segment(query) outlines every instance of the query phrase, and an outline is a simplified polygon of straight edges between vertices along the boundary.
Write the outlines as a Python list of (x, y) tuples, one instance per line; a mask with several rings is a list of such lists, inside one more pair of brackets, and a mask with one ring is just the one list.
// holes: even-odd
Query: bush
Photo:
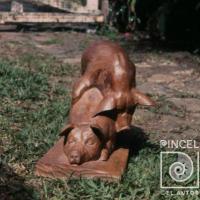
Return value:
[(193, 0), (189, 1), (181, 0), (125, 0), (127, 1), (119, 0), (111, 0), (111, 14), (114, 25), (122, 32), (135, 30), (135, 26), (139, 30), (143, 30), (148, 31), (151, 37), (156, 38), (164, 38), (171, 41), (185, 42), (195, 44), (200, 44), (200, 40), (199, 36), (200, 32), (200, 4), (199, 0)]

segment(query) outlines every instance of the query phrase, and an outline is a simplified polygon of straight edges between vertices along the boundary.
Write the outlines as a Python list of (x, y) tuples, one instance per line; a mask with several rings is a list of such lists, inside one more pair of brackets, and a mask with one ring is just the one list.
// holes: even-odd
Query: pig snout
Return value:
[(81, 164), (81, 157), (80, 152), (76, 151), (72, 151), (68, 156), (68, 157), (70, 164), (77, 164), (77, 165)]

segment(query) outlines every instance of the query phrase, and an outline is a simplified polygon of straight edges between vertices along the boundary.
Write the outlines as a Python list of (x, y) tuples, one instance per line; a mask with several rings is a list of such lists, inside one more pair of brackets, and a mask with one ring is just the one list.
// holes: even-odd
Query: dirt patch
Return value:
[(171, 98), (170, 101), (171, 101), (178, 107), (180, 107), (187, 110), (189, 112), (200, 112), (200, 101), (199, 99), (191, 98)]

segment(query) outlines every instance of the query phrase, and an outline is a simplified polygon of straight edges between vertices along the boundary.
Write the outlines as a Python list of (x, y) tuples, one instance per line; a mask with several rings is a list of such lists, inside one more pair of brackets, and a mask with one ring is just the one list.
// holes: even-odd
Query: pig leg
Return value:
[(155, 102), (152, 100), (150, 100), (152, 99), (141, 92), (134, 88), (133, 87), (131, 91), (132, 97), (132, 103), (135, 105), (139, 104), (137, 105), (148, 106), (155, 106)]
[(119, 132), (126, 129), (129, 129), (129, 127), (131, 123), (132, 115), (129, 115), (126, 111), (123, 113), (119, 113), (117, 118), (116, 125), (117, 132)]
[(104, 148), (103, 150), (102, 148), (101, 154), (99, 159), (100, 161), (104, 161), (108, 160), (109, 156), (109, 152), (108, 149)]
[(99, 159), (100, 161), (104, 161), (108, 160), (109, 157), (112, 152), (114, 147), (114, 142), (113, 144), (114, 140), (113, 138), (113, 140), (109, 140), (106, 144), (105, 148), (102, 149), (101, 154)]

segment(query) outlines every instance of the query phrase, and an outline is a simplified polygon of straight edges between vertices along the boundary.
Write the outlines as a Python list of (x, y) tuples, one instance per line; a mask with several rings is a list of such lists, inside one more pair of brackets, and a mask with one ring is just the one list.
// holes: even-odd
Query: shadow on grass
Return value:
[(148, 138), (149, 139), (146, 133), (140, 127), (132, 126), (131, 128), (126, 130), (120, 131), (117, 135), (117, 148), (124, 147), (122, 148), (127, 148), (130, 150), (129, 155), (129, 157), (131, 157), (135, 155), (138, 155), (139, 151), (144, 148), (149, 147), (155, 149), (160, 149), (159, 145), (152, 144), (148, 142)]
[(29, 200), (38, 199), (36, 195), (36, 193), (33, 187), (26, 185), (25, 180), (25, 179), (16, 174), (9, 166), (4, 164), (0, 163), (0, 199), (3, 200)]

